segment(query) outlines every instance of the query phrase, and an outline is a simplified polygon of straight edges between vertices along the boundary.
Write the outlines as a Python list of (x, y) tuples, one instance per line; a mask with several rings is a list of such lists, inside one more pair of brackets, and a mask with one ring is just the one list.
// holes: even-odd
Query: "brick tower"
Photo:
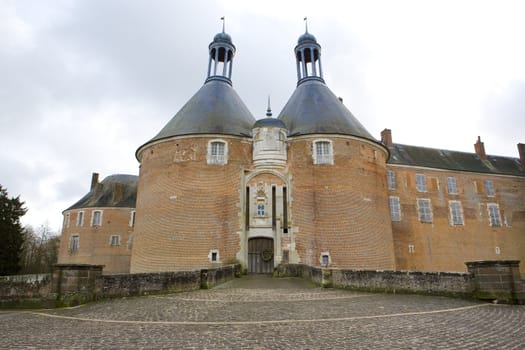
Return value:
[(373, 138), (368, 132), (326, 85), (323, 78), (321, 62), (321, 48), (315, 37), (307, 31), (299, 39), (295, 51), (298, 81), (296, 89), (278, 117), (288, 129), (288, 176), (292, 178), (290, 191), (291, 215), (291, 233), (294, 237), (293, 254), (295, 261), (315, 266), (326, 265), (344, 268), (395, 269), (392, 232), (388, 204), (388, 194), (386, 190), (386, 163), (389, 154), (387, 148)]
[(215, 265), (234, 260), (239, 247), (242, 218), (239, 213), (241, 193), (241, 175), (245, 166), (251, 161), (251, 133), (255, 119), (232, 87), (231, 74), (235, 49), (230, 36), (224, 32), (217, 34), (209, 46), (209, 61), (207, 78), (203, 86), (182, 108), (155, 137), (137, 149), (136, 155), (141, 165), (137, 197), (137, 217), (130, 269), (132, 273), (145, 272), (186, 270)]

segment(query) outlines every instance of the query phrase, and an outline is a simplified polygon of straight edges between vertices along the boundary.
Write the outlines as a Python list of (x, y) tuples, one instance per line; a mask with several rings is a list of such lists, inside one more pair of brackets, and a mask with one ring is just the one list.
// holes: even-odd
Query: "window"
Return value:
[(330, 265), (331, 262), (330, 255), (328, 252), (322, 252), (320, 261), (322, 266), (326, 266)]
[(323, 140), (321, 141), (314, 141), (313, 160), (315, 164), (333, 164), (333, 158), (332, 145), (331, 141), (327, 140)]
[(394, 221), (401, 221), (401, 215), (399, 197), (390, 196), (389, 199), (390, 208), (391, 220)]
[(70, 252), (74, 252), (78, 250), (79, 246), (79, 235), (72, 235), (70, 238), (70, 243), (69, 250)]
[(227, 143), (221, 140), (213, 140), (208, 143), (208, 148), (207, 163), (215, 165), (223, 165), (227, 163)]
[(135, 223), (135, 217), (136, 213), (135, 211), (131, 211), (130, 216), (130, 220), (129, 225), (130, 227), (134, 227)]
[(492, 197), (495, 196), (495, 191), (494, 186), (492, 180), (485, 180), (484, 182), (485, 186), (485, 190), (488, 197)]
[(394, 171), (387, 170), (387, 179), (388, 189), (391, 190), (395, 190), (396, 188), (396, 175)]
[(501, 252), (501, 251), (500, 247), (496, 246), (495, 249), (495, 253), (499, 255)]
[(464, 225), (462, 210), (461, 203), (460, 201), (449, 201), (450, 217), (450, 224), (453, 225)]
[(71, 227), (70, 226), (70, 214), (69, 212), (65, 214), (64, 222), (64, 226), (67, 228)]
[(219, 263), (219, 251), (215, 249), (210, 251), (208, 257), (211, 263)]
[(447, 177), (447, 183), (448, 193), (451, 194), (455, 195), (458, 194), (457, 186), (457, 182), (455, 177)]
[(102, 211), (98, 210), (96, 210), (92, 212), (92, 226), (101, 226), (102, 224)]
[(416, 174), (416, 188), (418, 192), (427, 192), (427, 187), (426, 176), (423, 174)]
[(326, 266), (329, 264), (329, 256), (327, 255), (323, 255), (322, 258), (322, 263), (325, 267)]
[(118, 235), (112, 235), (110, 238), (110, 245), (113, 246), (120, 246), (120, 236)]
[(487, 206), (488, 213), (490, 222), (490, 226), (499, 227), (501, 226), (501, 218), (499, 209), (499, 205), (495, 203), (488, 203)]
[(417, 199), (417, 203), (418, 211), (419, 221), (425, 223), (432, 223), (432, 212), (431, 208), (430, 199)]
[(413, 254), (415, 251), (415, 246), (413, 244), (409, 244), (408, 246), (408, 250), (410, 254)]
[(257, 216), (259, 216), (264, 217), (265, 215), (265, 205), (263, 204), (257, 204)]
[(84, 213), (83, 211), (79, 211), (77, 215), (77, 226), (83, 226), (84, 222)]

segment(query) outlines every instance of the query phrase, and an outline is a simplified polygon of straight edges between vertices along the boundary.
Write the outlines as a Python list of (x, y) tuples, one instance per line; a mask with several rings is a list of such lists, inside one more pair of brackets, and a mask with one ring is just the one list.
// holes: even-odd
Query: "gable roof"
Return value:
[(387, 164), (395, 164), (425, 167), (441, 169), (462, 171), (495, 174), (521, 176), (525, 176), (525, 171), (521, 168), (519, 159), (511, 157), (497, 156), (487, 155), (487, 160), (483, 160), (475, 153), (462, 152), (399, 144), (394, 144), (390, 149), (390, 158)]
[(84, 196), (81, 199), (66, 210), (94, 207), (124, 207), (135, 208), (136, 204), (137, 190), (138, 176), (121, 174), (117, 174), (106, 177), (102, 182), (95, 185), (93, 189)]

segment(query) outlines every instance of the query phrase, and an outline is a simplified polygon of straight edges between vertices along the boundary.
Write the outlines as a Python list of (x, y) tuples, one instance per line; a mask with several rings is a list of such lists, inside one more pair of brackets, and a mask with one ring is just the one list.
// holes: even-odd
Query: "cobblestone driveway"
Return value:
[(439, 297), (375, 294), (318, 288), (301, 279), (276, 279), (260, 276), (248, 277), (229, 282), (214, 289), (167, 295), (112, 300), (69, 309), (22, 312), (0, 312), (0, 349), (213, 349), (525, 349), (525, 306), (496, 305)]

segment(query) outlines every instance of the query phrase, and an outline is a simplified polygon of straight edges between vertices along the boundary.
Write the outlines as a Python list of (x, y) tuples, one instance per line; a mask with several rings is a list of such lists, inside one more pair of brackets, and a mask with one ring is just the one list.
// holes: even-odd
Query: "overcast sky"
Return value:
[(220, 16), (226, 16), (226, 29), (237, 47), (232, 78), (234, 87), (256, 118), (263, 118), (270, 93), (274, 115), (278, 114), (296, 87), (296, 71), (293, 49), (304, 30), (304, 17), (308, 16), (309, 32), (315, 35), (322, 48), (324, 78), (329, 87), (376, 138), (384, 128), (392, 129), (394, 142), (413, 145), (473, 152), (473, 145), (480, 134), (488, 154), (518, 157), (516, 143), (525, 141), (525, 1), (305, 1), (230, 1), (96, 0), (48, 1), (0, 0), (0, 183), (13, 196), (20, 195), (29, 210), (23, 223), (38, 226), (46, 222), (57, 232), (62, 222), (61, 212), (88, 192), (92, 172), (99, 172), (101, 178), (118, 173), (138, 174), (138, 163), (134, 156), (136, 149), (156, 134), (202, 85), (206, 77), (209, 43), (221, 27)]

